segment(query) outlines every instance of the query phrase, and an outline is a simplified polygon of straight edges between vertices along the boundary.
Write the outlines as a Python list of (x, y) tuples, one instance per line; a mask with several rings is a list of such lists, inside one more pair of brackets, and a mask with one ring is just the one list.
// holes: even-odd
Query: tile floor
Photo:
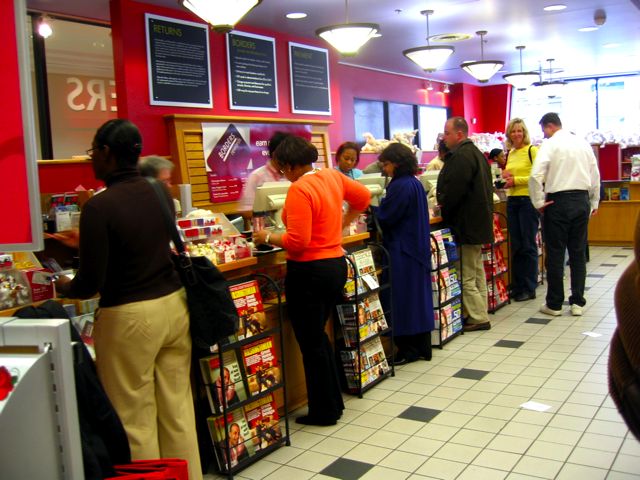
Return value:
[[(395, 377), (387, 379), (365, 394), (364, 399), (345, 395), (346, 410), (340, 422), (334, 427), (300, 427), (292, 420), (291, 446), (282, 448), (236, 475), (240, 479), (295, 480), (336, 478), (346, 480), (463, 479), (524, 479), (611, 480), (640, 479), (640, 443), (630, 434), (607, 393), (607, 362), (609, 341), (616, 324), (613, 306), (613, 293), (617, 279), (632, 259), (633, 251), (618, 247), (592, 247), (587, 279), (587, 304), (582, 317), (571, 317), (566, 309), (561, 317), (549, 317), (538, 312), (547, 286), (539, 287), (537, 300), (508, 305), (491, 316), (492, 330), (473, 332), (456, 338), (441, 350), (435, 348), (432, 362), (421, 361), (397, 367)], [(525, 409), (520, 406), (530, 401), (549, 406), (544, 412)], [(593, 332), (601, 336), (587, 336), (583, 332)], [(206, 479), (221, 478), (211, 473)], [(292, 419), (305, 412), (293, 412)]]

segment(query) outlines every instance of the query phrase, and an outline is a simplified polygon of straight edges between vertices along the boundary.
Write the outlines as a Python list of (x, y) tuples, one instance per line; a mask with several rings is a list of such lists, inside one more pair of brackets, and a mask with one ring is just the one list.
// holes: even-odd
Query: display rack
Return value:
[(543, 240), (541, 218), (538, 222), (538, 228), (536, 234), (536, 238), (537, 258), (538, 266), (537, 285), (544, 285), (544, 274), (545, 270), (544, 259), (544, 244)]
[[(218, 472), (232, 479), (233, 475), (266, 456), (284, 444), (290, 445), (286, 383), (284, 373), (284, 355), (282, 325), (283, 306), (279, 287), (268, 275), (254, 274), (233, 281), (228, 286), (240, 317), (239, 330), (214, 347), (215, 352), (197, 351), (198, 365), (196, 374), (198, 391), (199, 414), (197, 419), (200, 432), (206, 431), (209, 436), (208, 451), (213, 453)], [(266, 289), (277, 294), (275, 299), (263, 302), (261, 292)]]
[(509, 278), (509, 269), (505, 258), (510, 259), (510, 249), (508, 229), (506, 227), (507, 222), (505, 214), (497, 212), (493, 212), (493, 232), (494, 240), (491, 244), (483, 245), (482, 250), (483, 262), (487, 283), (487, 290), (488, 312), (492, 314), (504, 306), (510, 303), (510, 299), (508, 287), (510, 283)]
[(452, 233), (449, 228), (432, 231), (430, 235), (431, 253), (431, 278), (433, 297), (434, 319), (434, 329), (431, 334), (432, 345), (441, 348), (451, 340), (463, 332), (462, 303), (462, 283), (459, 277), (459, 266), (460, 254)]
[[(349, 266), (349, 270), (343, 302), (337, 306), (337, 321), (333, 321), (337, 362), (342, 366), (343, 380), (346, 391), (361, 398), (364, 393), (388, 377), (395, 375), (393, 354), (390, 363), (383, 349), (382, 336), (390, 338), (393, 345), (391, 298), (391, 270), (390, 257), (386, 249), (380, 243), (369, 243), (366, 248), (353, 248), (346, 257)], [(384, 309), (380, 296), (385, 296)], [(383, 284), (379, 283), (379, 278), (384, 279)]]

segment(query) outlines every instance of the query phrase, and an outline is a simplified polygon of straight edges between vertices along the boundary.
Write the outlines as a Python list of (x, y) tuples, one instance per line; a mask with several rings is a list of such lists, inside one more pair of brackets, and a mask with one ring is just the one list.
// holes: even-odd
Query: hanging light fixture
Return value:
[(535, 81), (540, 79), (538, 73), (533, 71), (525, 72), (522, 71), (522, 51), (526, 46), (516, 46), (515, 48), (519, 50), (520, 60), (520, 73), (512, 73), (503, 75), (503, 79), (506, 81), (518, 90), (524, 90), (535, 82)]
[(37, 30), (39, 35), (46, 39), (52, 35), (53, 31), (51, 25), (51, 19), (48, 15), (44, 14), (39, 19), (37, 25)]
[(449, 84), (445, 84), (443, 91), (443, 93), (447, 94), (451, 92), (450, 91)]
[(433, 91), (434, 89), (433, 85), (431, 80), (429, 80), (426, 88), (429, 91)]
[(542, 81), (542, 68), (540, 68), (540, 81), (533, 83), (533, 86), (543, 92), (543, 94), (549, 98), (553, 98), (561, 95), (562, 89), (567, 82), (560, 80), (553, 80), (552, 77), (553, 70), (552, 65), (553, 59), (546, 59), (549, 63), (549, 80), (545, 81)]
[(327, 26), (316, 30), (315, 34), (322, 38), (330, 44), (344, 56), (355, 56), (360, 48), (375, 36), (377, 36), (380, 29), (379, 25), (371, 23), (349, 23), (348, 6), (348, 0), (345, 0), (345, 23)]
[(424, 10), (419, 12), (426, 17), (427, 42), (426, 46), (412, 48), (403, 51), (404, 55), (415, 63), (426, 72), (434, 72), (440, 67), (455, 50), (453, 46), (430, 46), (429, 16), (435, 12), (432, 10)]
[(215, 32), (224, 33), (231, 31), (236, 23), (238, 23), (245, 15), (263, 1), (261, 0), (180, 0), (180, 4), (211, 25), (211, 27)]
[(477, 31), (476, 34), (480, 36), (481, 54), (481, 61), (476, 61), (464, 62), (459, 66), (464, 70), (479, 81), (481, 83), (486, 83), (504, 64), (504, 62), (495, 60), (484, 60), (484, 55), (483, 48), (484, 42), (484, 37), (487, 33), (487, 31)]

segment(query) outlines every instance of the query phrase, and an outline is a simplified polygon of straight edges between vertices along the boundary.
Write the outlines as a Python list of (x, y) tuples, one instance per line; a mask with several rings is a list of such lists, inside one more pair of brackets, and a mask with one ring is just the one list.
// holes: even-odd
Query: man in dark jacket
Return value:
[(482, 245), (493, 242), (492, 213), (492, 204), (493, 192), (490, 167), (484, 156), (468, 137), (468, 124), (463, 117), (452, 117), (445, 123), (444, 141), (451, 151), (438, 178), (437, 199), (440, 205), (444, 222), (451, 227), (461, 247), (462, 253), (461, 263), (463, 291), (463, 304), (466, 320), (464, 331), (487, 330), (491, 328), (488, 316), (487, 289), (482, 257)]

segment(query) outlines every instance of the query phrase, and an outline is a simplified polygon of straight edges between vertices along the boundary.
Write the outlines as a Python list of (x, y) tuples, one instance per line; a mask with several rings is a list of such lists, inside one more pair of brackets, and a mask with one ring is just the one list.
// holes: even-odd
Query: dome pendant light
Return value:
[(402, 51), (404, 55), (415, 63), (426, 72), (430, 73), (436, 71), (447, 59), (456, 50), (451, 46), (431, 46), (429, 40), (430, 36), (429, 27), (429, 16), (433, 14), (434, 10), (424, 10), (419, 13), (426, 16), (427, 37), (426, 35), (427, 45), (422, 47), (416, 47)]
[(504, 62), (495, 60), (484, 60), (483, 48), (484, 42), (484, 37), (487, 33), (487, 31), (477, 31), (476, 34), (480, 36), (481, 54), (481, 60), (479, 61), (464, 62), (459, 66), (481, 83), (486, 83), (504, 64)]
[(371, 23), (349, 23), (348, 10), (348, 0), (345, 0), (345, 24), (340, 24), (332, 25), (318, 29), (315, 33), (330, 44), (344, 56), (355, 56), (361, 47), (369, 41), (373, 37), (377, 35), (380, 29), (379, 25)]
[(231, 31), (236, 23), (240, 21), (245, 15), (259, 4), (263, 0), (180, 0), (180, 4), (211, 25), (211, 27), (215, 32), (224, 33)]
[(561, 96), (562, 88), (568, 82), (559, 80), (552, 80), (552, 74), (553, 72), (552, 63), (555, 59), (546, 59), (549, 63), (549, 81), (541, 81), (542, 75), (540, 71), (540, 81), (536, 82), (533, 84), (538, 90), (543, 92), (543, 94), (549, 98), (552, 98)]
[(518, 90), (524, 90), (531, 85), (537, 80), (539, 80), (539, 74), (533, 71), (525, 72), (522, 71), (522, 51), (526, 46), (516, 46), (515, 48), (519, 50), (520, 60), (520, 73), (512, 73), (503, 75), (503, 79), (506, 81)]

